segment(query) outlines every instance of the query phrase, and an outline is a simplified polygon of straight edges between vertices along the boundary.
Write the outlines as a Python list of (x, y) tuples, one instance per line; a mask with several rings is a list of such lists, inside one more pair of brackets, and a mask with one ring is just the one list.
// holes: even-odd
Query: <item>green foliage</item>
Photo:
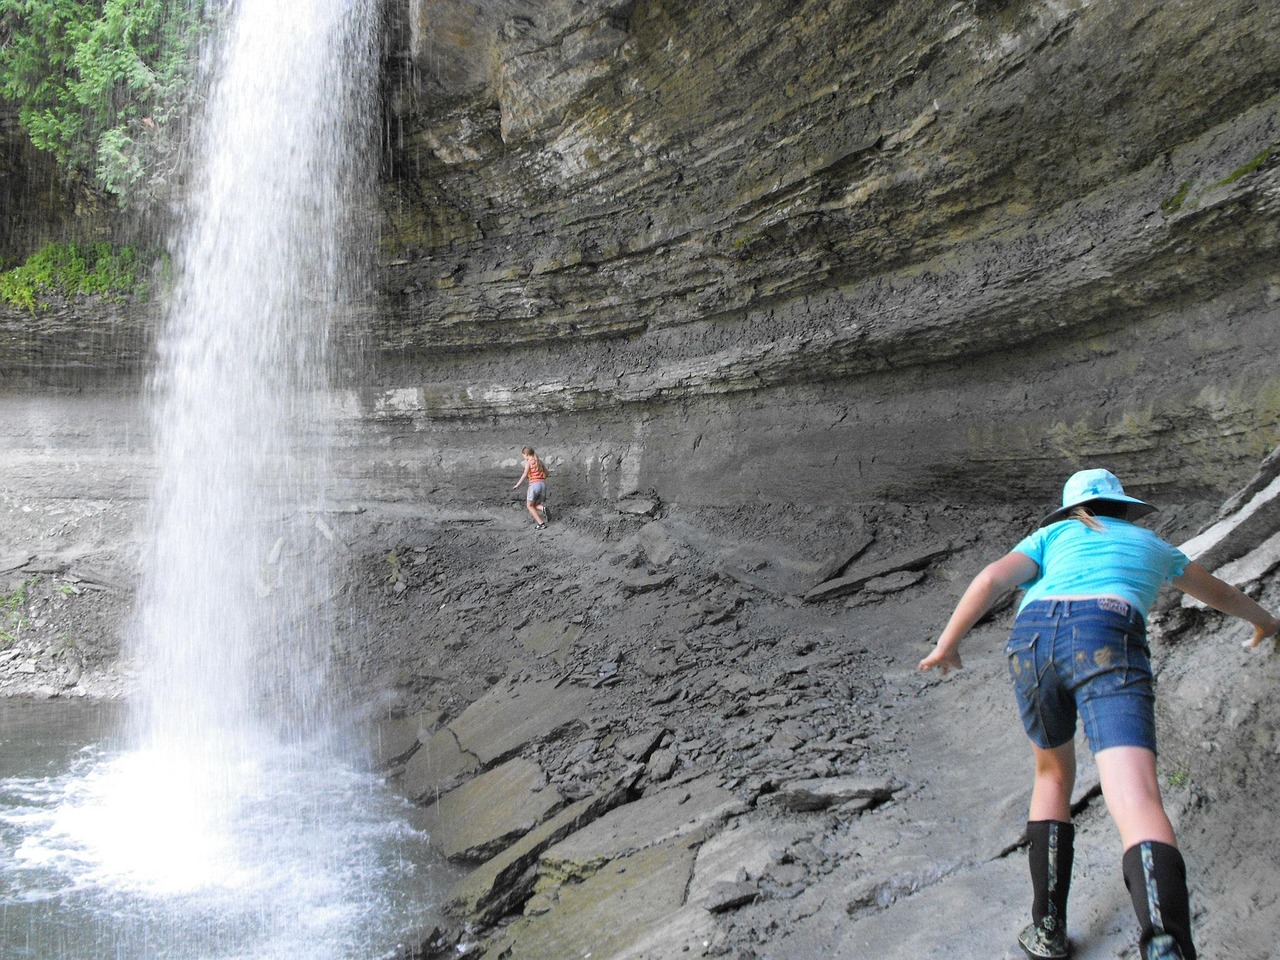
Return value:
[(1183, 182), (1174, 196), (1162, 202), (1161, 207), (1162, 212), (1167, 216), (1171, 216), (1179, 211), (1183, 206), (1186, 201), (1193, 182), (1189, 180)]
[(23, 612), (28, 598), (28, 588), (36, 581), (28, 579), (7, 594), (0, 595), (0, 650), (13, 646), (26, 622)]
[(1230, 175), (1219, 182), (1216, 186), (1226, 186), (1255, 171), (1263, 166), (1270, 158), (1277, 148), (1273, 147), (1262, 151), (1248, 162), (1235, 170)]
[(0, 299), (32, 311), (45, 304), (44, 298), (51, 295), (72, 296), (79, 294), (94, 294), (117, 297), (141, 292), (138, 261), (135, 250), (127, 246), (116, 250), (106, 243), (97, 243), (86, 246), (71, 244), (50, 244), (34, 254), (21, 266), (0, 274)]
[(203, 0), (0, 0), (0, 95), (18, 103), (20, 122), (36, 146), (52, 153), (65, 168), (87, 174), (125, 203), (157, 189), (166, 179), (177, 150), (177, 137), (204, 25)]

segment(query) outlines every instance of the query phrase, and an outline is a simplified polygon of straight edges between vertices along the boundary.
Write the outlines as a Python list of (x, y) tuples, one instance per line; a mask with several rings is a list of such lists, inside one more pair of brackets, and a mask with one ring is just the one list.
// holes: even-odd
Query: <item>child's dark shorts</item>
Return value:
[(1143, 615), (1125, 601), (1108, 598), (1080, 600), (1040, 600), (1027, 605), (1018, 615), (1006, 649), (1010, 673), (1027, 735), (1039, 747), (1052, 750), (1074, 738), (1077, 714), (1082, 719), (1088, 742), (1094, 753), (1115, 746), (1140, 746), (1155, 751), (1154, 686)]

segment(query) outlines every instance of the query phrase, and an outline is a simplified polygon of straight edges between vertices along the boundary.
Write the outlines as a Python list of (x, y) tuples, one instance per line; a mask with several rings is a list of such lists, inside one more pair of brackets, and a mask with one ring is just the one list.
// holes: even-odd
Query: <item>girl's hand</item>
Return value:
[(1254, 634), (1251, 640), (1246, 642), (1246, 647), (1251, 648), (1257, 647), (1264, 639), (1274, 636), (1280, 631), (1280, 617), (1273, 617), (1267, 625), (1255, 625)]
[(944, 677), (953, 669), (961, 669), (963, 665), (960, 657), (958, 648), (953, 648), (949, 650), (943, 650), (939, 645), (934, 651), (919, 662), (918, 670), (925, 672), (938, 666), (941, 673)]

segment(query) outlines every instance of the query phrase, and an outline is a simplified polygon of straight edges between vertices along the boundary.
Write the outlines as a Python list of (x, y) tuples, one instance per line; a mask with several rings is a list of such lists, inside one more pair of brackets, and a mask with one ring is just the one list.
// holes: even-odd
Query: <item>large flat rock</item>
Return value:
[(371, 750), (374, 762), (380, 766), (392, 766), (405, 762), (422, 744), (427, 743), (439, 726), (440, 711), (429, 711), (409, 716), (384, 720), (375, 725), (372, 731)]
[(456, 736), (460, 749), (476, 757), (483, 767), (513, 753), (526, 744), (549, 736), (579, 722), (588, 713), (593, 696), (591, 691), (569, 684), (557, 685), (552, 681), (537, 681), (496, 687), (469, 707), (448, 726)]
[(516, 960), (562, 960), (579, 957), (621, 958), (699, 956), (714, 927), (706, 911), (681, 916), (678, 930), (671, 923), (683, 905), (700, 837), (686, 836), (667, 840), (621, 858), (582, 882), (555, 886), (554, 892), (540, 899), (539, 913), (523, 916), (492, 938), (489, 954)]
[(523, 759), (514, 759), (478, 776), (440, 798), (428, 807), (423, 823), (431, 837), (432, 845), (451, 861), (479, 861), (488, 858), (541, 822), (563, 802), (559, 793), (548, 783), (544, 772), (536, 763)]
[(953, 551), (953, 544), (949, 542), (940, 542), (897, 554), (891, 557), (861, 565), (836, 579), (819, 584), (808, 591), (804, 596), (805, 602), (819, 602), (845, 596), (863, 589), (868, 583), (902, 571), (916, 571)]
[[(729, 794), (706, 778), (672, 788), (615, 810), (547, 852), (540, 863), (536, 892), (521, 918), (490, 940), (496, 955), (533, 960), (585, 956), (632, 960), (701, 956), (718, 937), (718, 927), (709, 907), (719, 888), (745, 874), (755, 879), (765, 873), (788, 844), (807, 833), (804, 826), (763, 819), (737, 829), (724, 827), (723, 818), (741, 809)], [(565, 872), (572, 858), (584, 858), (577, 863), (586, 870), (571, 877)], [(593, 854), (619, 853), (603, 861), (591, 860)]]
[(443, 908), (451, 915), (480, 923), (493, 922), (519, 906), (533, 890), (533, 868), (539, 856), (549, 847), (576, 831), (581, 829), (625, 800), (632, 778), (621, 778), (599, 793), (572, 804), (550, 818), (463, 878), (449, 893)]
[(563, 880), (579, 879), (618, 857), (722, 823), (730, 817), (746, 812), (747, 804), (720, 785), (718, 778), (704, 777), (691, 781), (674, 785), (616, 809), (547, 850), (539, 865), (539, 874)]
[(687, 894), (688, 909), (707, 910), (717, 896), (717, 887), (738, 882), (744, 877), (754, 881), (766, 874), (778, 861), (787, 846), (811, 832), (807, 826), (794, 820), (787, 821), (773, 818), (750, 820), (738, 819), (704, 843), (700, 849)]
[(401, 792), (410, 799), (421, 802), (430, 802), (479, 769), (479, 762), (475, 755), (463, 750), (451, 729), (444, 728), (431, 735), (409, 759), (398, 782)]

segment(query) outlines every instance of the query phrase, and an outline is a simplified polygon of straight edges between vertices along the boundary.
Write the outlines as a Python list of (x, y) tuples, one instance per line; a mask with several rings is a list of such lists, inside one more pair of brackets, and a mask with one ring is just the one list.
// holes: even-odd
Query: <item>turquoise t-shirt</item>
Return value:
[(1040, 575), (1021, 585), (1026, 592), (1018, 609), (1045, 597), (1075, 595), (1079, 596), (1110, 595), (1124, 598), (1145, 616), (1163, 584), (1181, 575), (1190, 559), (1185, 554), (1150, 531), (1123, 520), (1099, 517), (1103, 530), (1093, 530), (1077, 519), (1060, 521), (1038, 529), (1013, 547), (1037, 563)]

